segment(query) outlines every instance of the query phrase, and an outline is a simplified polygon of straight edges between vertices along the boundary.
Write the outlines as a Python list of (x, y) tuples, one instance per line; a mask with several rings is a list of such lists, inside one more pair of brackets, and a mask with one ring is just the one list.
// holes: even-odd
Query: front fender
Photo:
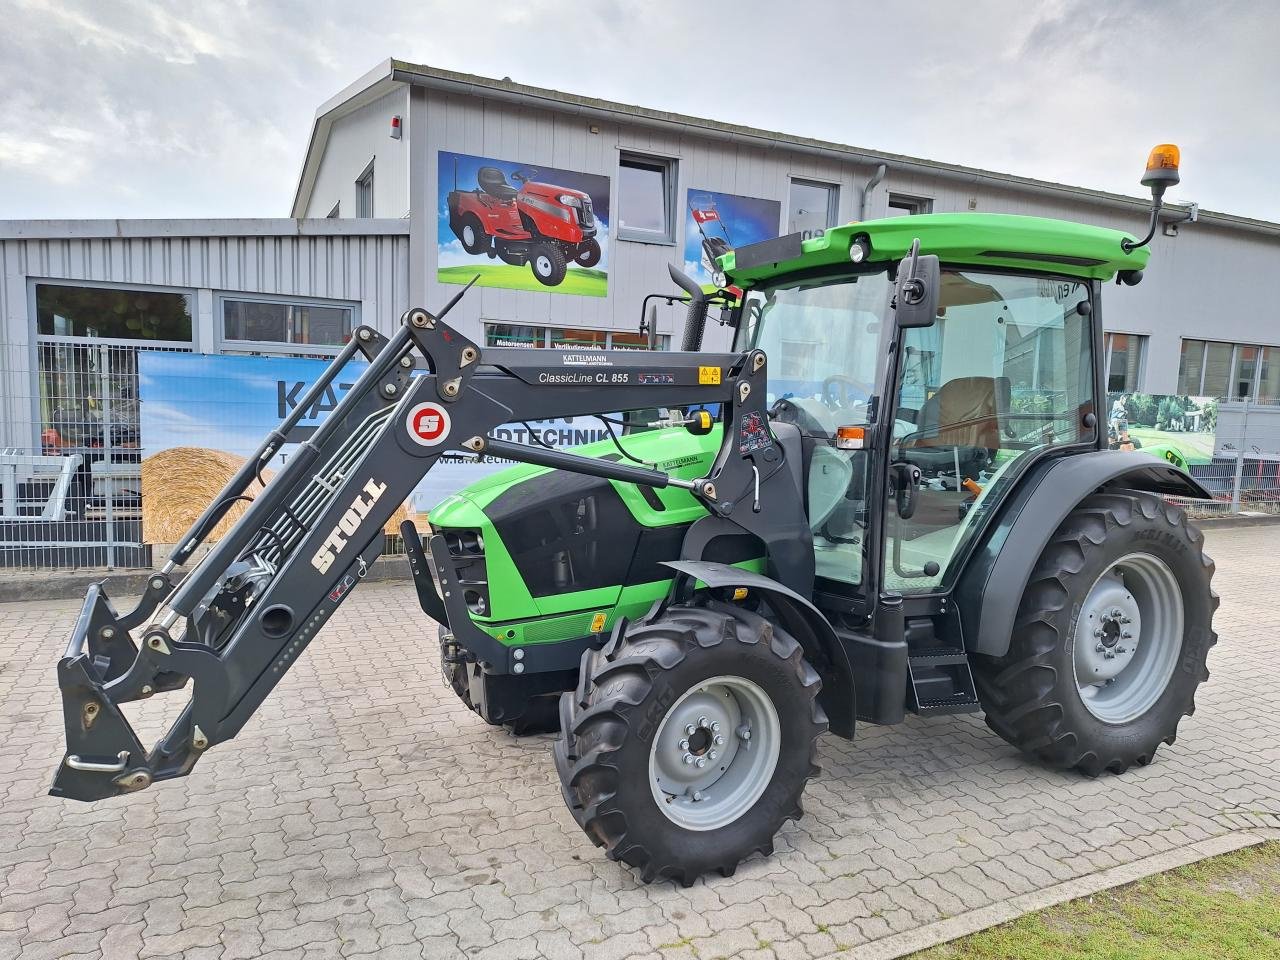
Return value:
[(797, 640), (824, 679), (820, 702), (827, 715), (831, 732), (847, 739), (853, 738), (856, 715), (856, 702), (852, 668), (846, 651), (828, 620), (808, 599), (769, 577), (717, 562), (682, 560), (662, 564), (712, 588), (744, 587), (766, 597), (781, 626)]
[(1140, 452), (1098, 451), (1053, 459), (1032, 467), (1011, 492), (958, 579), (953, 593), (959, 609), (968, 652), (1000, 657), (1007, 652), (1018, 608), (1035, 563), (1058, 526), (1083, 499), (1102, 488), (1142, 490), (1164, 496), (1212, 500), (1212, 495), (1189, 474), (1161, 459)]

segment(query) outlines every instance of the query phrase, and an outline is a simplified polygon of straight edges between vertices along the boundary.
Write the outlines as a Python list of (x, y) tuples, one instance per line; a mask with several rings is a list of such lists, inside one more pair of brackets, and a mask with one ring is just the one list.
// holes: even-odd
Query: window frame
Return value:
[[(1201, 343), (1199, 379), (1195, 391), (1184, 391), (1181, 373), (1178, 378), (1177, 388), (1182, 395), (1193, 396), (1212, 396), (1220, 401), (1240, 403), (1246, 400), (1263, 403), (1279, 401), (1280, 397), (1260, 399), (1259, 395), (1262, 385), (1263, 366), (1274, 361), (1269, 355), (1264, 359), (1262, 351), (1279, 351), (1276, 360), (1280, 360), (1280, 345), (1252, 342), (1240, 342), (1189, 337), (1182, 337), (1179, 341), (1179, 369), (1183, 368), (1187, 343)], [(1227, 368), (1227, 393), (1214, 395), (1204, 393), (1209, 348), (1213, 345), (1230, 346), (1231, 353)], [(1245, 396), (1236, 396), (1234, 389), (1238, 382), (1237, 375), (1242, 353), (1246, 348), (1259, 351), (1254, 358), (1254, 371), (1250, 382), (1251, 392)]]
[(351, 310), (351, 328), (353, 332), (360, 324), (361, 303), (357, 301), (240, 292), (227, 290), (215, 290), (213, 296), (214, 343), (219, 355), (328, 356), (335, 356), (343, 350), (343, 345), (301, 344), (278, 341), (244, 340), (226, 338), (224, 306), (229, 301), (266, 303), (290, 306), (309, 306)]
[[(1107, 394), (1119, 392), (1124, 393), (1135, 393), (1144, 392), (1142, 388), (1146, 378), (1146, 371), (1149, 335), (1132, 333), (1121, 330), (1103, 330), (1103, 341), (1102, 375)], [(1127, 336), (1132, 344), (1136, 341), (1138, 348), (1138, 358), (1134, 375), (1135, 383), (1118, 391), (1110, 390), (1111, 363), (1113, 348), (1113, 338), (1117, 336)]]
[[(906, 215), (911, 216), (933, 213), (934, 199), (917, 195), (900, 194), (891, 192), (888, 196), (887, 204), (888, 216)], [(905, 215), (893, 212), (895, 207), (906, 211)]]
[[(376, 156), (371, 159), (355, 181), (356, 213), (356, 218), (365, 219), (375, 218), (375, 172)], [(367, 189), (367, 202), (368, 214), (363, 213), (365, 207), (366, 191)]]
[[(617, 224), (615, 238), (622, 241), (669, 246), (675, 246), (677, 242), (677, 224), (676, 209), (678, 194), (679, 158), (652, 154), (626, 149), (619, 149), (615, 181), (618, 187), (612, 207)], [(662, 168), (665, 229), (660, 231), (624, 226), (622, 222), (622, 169), (629, 166), (634, 167), (644, 166)]]
[(796, 176), (789, 176), (788, 181), (786, 220), (789, 232), (799, 232), (790, 230), (793, 219), (792, 189), (796, 184), (827, 190), (828, 204), (823, 231), (831, 229), (839, 223), (840, 184)]
[[(70, 344), (98, 343), (115, 346), (126, 346), (144, 349), (150, 346), (169, 348), (195, 348), (198, 342), (198, 330), (199, 318), (197, 314), (198, 292), (196, 288), (109, 281), (85, 281), (63, 278), (28, 277), (28, 305), (31, 342), (65, 343)], [(71, 335), (41, 334), (39, 328), (37, 289), (39, 285), (156, 293), (170, 293), (188, 297), (191, 320), (191, 336), (189, 340), (133, 339), (110, 337), (84, 337)]]
[[(548, 325), (536, 324), (511, 324), (505, 321), (491, 320), (482, 320), (483, 341), (485, 346), (495, 349), (551, 349), (551, 330), (556, 329), (566, 329), (562, 327), (553, 328)], [(541, 343), (506, 347), (495, 345), (490, 342), (491, 330), (497, 326), (523, 326), (540, 332)], [(615, 334), (633, 335), (637, 331), (583, 327), (572, 328), (605, 334), (605, 345), (601, 347), (589, 346), (574, 348), (561, 347), (557, 349), (607, 350), (614, 349), (640, 350), (641, 348), (631, 346), (615, 347), (613, 340)], [(669, 345), (671, 340), (671, 335), (658, 333), (657, 339), (660, 344), (654, 352), (661, 352), (669, 350), (669, 346), (661, 346), (664, 342)]]

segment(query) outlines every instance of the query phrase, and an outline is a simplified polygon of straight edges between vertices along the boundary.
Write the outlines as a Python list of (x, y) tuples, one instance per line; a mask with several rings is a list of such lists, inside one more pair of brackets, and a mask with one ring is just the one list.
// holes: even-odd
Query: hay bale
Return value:
[[(158, 452), (144, 459), (141, 465), (143, 536), (147, 543), (177, 543), (204, 510), (219, 494), (229, 480), (243, 465), (245, 458), (219, 450), (190, 447), (177, 447)], [(207, 544), (219, 540), (248, 508), (248, 501), (234, 502), (206, 540)], [(410, 515), (403, 504), (383, 528), (388, 533), (398, 533), (399, 524)], [(255, 498), (262, 488), (255, 479), (244, 494)], [(269, 482), (274, 474), (269, 470), (263, 470), (263, 478)]]

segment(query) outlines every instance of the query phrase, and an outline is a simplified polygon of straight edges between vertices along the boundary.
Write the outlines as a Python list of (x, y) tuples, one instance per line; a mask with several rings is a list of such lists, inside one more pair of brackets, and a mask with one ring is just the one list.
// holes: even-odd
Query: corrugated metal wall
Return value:
[[(105, 231), (102, 224), (73, 223), (5, 225), (15, 236), (0, 240), (0, 310), (4, 311), (0, 340), (4, 419), (0, 434), (0, 446), (30, 444), (29, 436), (10, 436), (16, 425), (29, 425), (36, 323), (31, 285), (43, 279), (170, 289), (194, 294), (193, 349), (207, 353), (216, 350), (214, 295), (220, 291), (341, 300), (359, 303), (361, 321), (390, 333), (409, 304), (409, 242), (407, 221), (363, 221), (309, 225), (307, 221), (270, 220), (264, 221), (163, 221), (155, 228), (159, 236), (65, 236)], [(146, 229), (145, 223), (135, 222), (120, 226), (132, 234)]]

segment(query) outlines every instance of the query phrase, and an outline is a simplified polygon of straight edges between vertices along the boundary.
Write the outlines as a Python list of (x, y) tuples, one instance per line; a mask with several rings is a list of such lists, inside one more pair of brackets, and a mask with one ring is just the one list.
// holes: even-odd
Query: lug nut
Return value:
[(705, 727), (708, 723), (708, 719), (704, 716), (698, 717), (698, 725), (701, 727)]
[(720, 723), (717, 721), (713, 721), (710, 726), (713, 733), (720, 731)]
[(696, 802), (703, 800), (703, 795), (701, 791), (695, 791), (692, 796), (692, 800)]
[(723, 735), (717, 734), (714, 738), (714, 743), (718, 746), (723, 745), (724, 741)]
[(1096, 645), (1095, 650), (1100, 653), (1104, 652), (1105, 648), (1103, 644), (1101, 643)]
[(710, 761), (715, 762), (718, 758), (718, 753), (714, 750), (709, 753), (708, 757), (709, 757)]
[(1094, 638), (1102, 638), (1104, 635), (1104, 631), (1100, 626), (1093, 631)]
[(1122, 639), (1132, 639), (1132, 633), (1127, 631), (1122, 634)]
[(690, 754), (686, 753), (683, 758), (684, 764), (689, 765), (694, 764), (694, 757)]
[(687, 750), (689, 746), (689, 741), (686, 739), (681, 739), (679, 742), (679, 748), (682, 750)]
[(698, 757), (695, 763), (698, 768), (704, 768), (708, 762), (706, 757)]
[(685, 733), (691, 736), (696, 732), (697, 729), (694, 725), (690, 724), (685, 727)]

